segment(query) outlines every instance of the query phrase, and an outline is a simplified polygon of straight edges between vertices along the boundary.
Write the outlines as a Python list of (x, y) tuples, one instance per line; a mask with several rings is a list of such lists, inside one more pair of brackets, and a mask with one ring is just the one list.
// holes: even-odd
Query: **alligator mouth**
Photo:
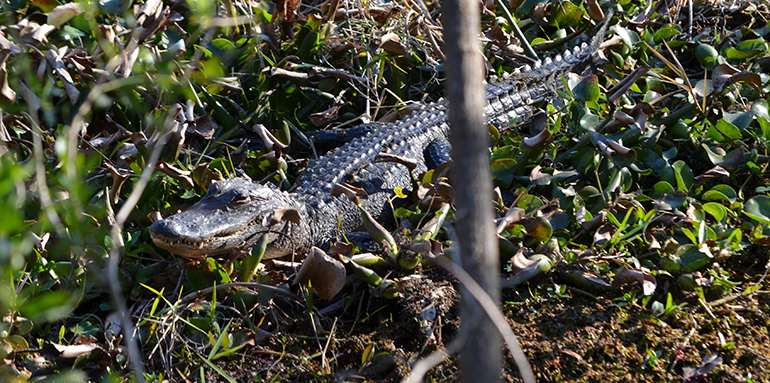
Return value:
[[(159, 221), (151, 226), (151, 238), (156, 245), (177, 255), (184, 256), (201, 256), (209, 254), (225, 253), (237, 249), (232, 247), (235, 238), (246, 231), (252, 225), (248, 224), (238, 229), (231, 231), (216, 234), (207, 238), (199, 239), (192, 238), (180, 235), (167, 235), (173, 233), (163, 233), (158, 231), (167, 231), (159, 225), (155, 225), (164, 221)], [(240, 242), (244, 243), (247, 242), (245, 237)]]

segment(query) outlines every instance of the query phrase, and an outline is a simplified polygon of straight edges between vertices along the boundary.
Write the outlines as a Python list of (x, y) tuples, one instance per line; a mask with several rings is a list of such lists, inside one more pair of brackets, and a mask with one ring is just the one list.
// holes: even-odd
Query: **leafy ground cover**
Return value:
[[(0, 32), (0, 315), (0, 380), (131, 381), (131, 370), (151, 381), (397, 381), (409, 375), (414, 363), (451, 343), (458, 330), (456, 278), (431, 262), (388, 262), (389, 255), (360, 256), (350, 263), (342, 292), (328, 300), (308, 286), (292, 285), (296, 265), (270, 261), (251, 271), (254, 254), (196, 260), (179, 259), (151, 244), (147, 228), (152, 221), (194, 204), (214, 180), (243, 175), (287, 189), (309, 161), (358, 134), (354, 127), (362, 121), (391, 121), (441, 97), (443, 46), (440, 3), (256, 2), (187, 1), (103, 2), (12, 1), (3, 4)], [(501, 197), (497, 199), (504, 296), (502, 308), (541, 381), (710, 381), (757, 382), (770, 380), (769, 290), (770, 182), (767, 177), (770, 118), (768, 114), (770, 9), (760, 1), (702, 4), (529, 1), (484, 3), (481, 31), (490, 82), (527, 62), (528, 45), (543, 58), (586, 40), (611, 8), (615, 12), (599, 64), (586, 76), (566, 75), (560, 101), (540, 106), (545, 113), (531, 120), (489, 129), (493, 141), (490, 162)], [(411, 251), (404, 247), (420, 231), (403, 227), (452, 219), (450, 205), (435, 216), (417, 203), (396, 210), (402, 228), (389, 227), (402, 254), (439, 253), (452, 245), (446, 229), (434, 233), (430, 249)], [(457, 380), (458, 372), (453, 355), (426, 376), (433, 381)], [(122, 343), (129, 331), (120, 314), (127, 313), (138, 335), (134, 350)], [(268, 146), (262, 126), (290, 149)], [(508, 359), (503, 377), (516, 381), (518, 368)], [(518, 38), (510, 17), (515, 17), (522, 32)]]

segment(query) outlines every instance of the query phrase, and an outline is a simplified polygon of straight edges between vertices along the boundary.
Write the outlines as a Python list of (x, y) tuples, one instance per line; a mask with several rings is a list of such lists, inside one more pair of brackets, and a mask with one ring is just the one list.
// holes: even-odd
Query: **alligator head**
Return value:
[(269, 243), (265, 258), (276, 258), (302, 250), (307, 247), (302, 239), (308, 237), (306, 224), (297, 225), (289, 222), (282, 222), (268, 228), (274, 210), (278, 208), (299, 208), (301, 221), (305, 212), (291, 195), (282, 192), (270, 186), (265, 186), (240, 178), (235, 178), (224, 181), (215, 182), (210, 186), (205, 197), (188, 209), (152, 224), (150, 228), (151, 237), (156, 245), (177, 255), (187, 258), (197, 258), (207, 255), (227, 253), (236, 250), (245, 250), (253, 246), (263, 233), (269, 233)]

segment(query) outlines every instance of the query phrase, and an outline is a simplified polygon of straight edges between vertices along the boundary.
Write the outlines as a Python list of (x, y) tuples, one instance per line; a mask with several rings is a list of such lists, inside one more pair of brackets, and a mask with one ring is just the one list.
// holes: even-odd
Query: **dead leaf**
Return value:
[(352, 202), (358, 205), (364, 200), (368, 199), (368, 195), (365, 190), (351, 185), (346, 183), (335, 183), (332, 187), (330, 192), (332, 196), (339, 195), (344, 195)]
[(114, 205), (118, 203), (121, 189), (126, 180), (129, 178), (128, 175), (124, 175), (119, 172), (111, 163), (105, 161), (104, 165), (108, 170), (111, 174), (113, 179), (113, 184), (110, 189), (109, 196), (110, 203)]
[[(62, 57), (58, 51), (54, 49), (49, 49), (45, 54), (45, 58), (52, 67), (54, 72), (62, 83), (72, 105), (76, 104), (80, 93), (73, 81), (61, 57)], [(66, 50), (66, 47), (61, 48)]]
[(73, 3), (64, 4), (58, 6), (48, 13), (47, 18), (47, 24), (58, 27), (65, 23), (74, 17), (84, 12), (84, 10), (81, 4), (73, 2)]
[(514, 274), (517, 274), (521, 272), (534, 265), (536, 265), (541, 261), (537, 260), (532, 260), (526, 257), (522, 248), (511, 258), (511, 269)]
[(596, 21), (599, 22), (603, 21), (605, 17), (604, 13), (601, 7), (596, 0), (587, 0), (586, 3), (588, 7), (588, 12), (591, 18)]
[(413, 171), (417, 166), (418, 163), (417, 160), (407, 157), (394, 155), (386, 152), (380, 152), (374, 160), (373, 163), (385, 163), (389, 162), (396, 163), (400, 164), (406, 167), (409, 171)]
[(639, 270), (635, 270), (624, 267), (615, 273), (615, 281), (619, 284), (625, 284), (635, 282), (639, 282), (642, 286), (643, 294), (646, 296), (652, 295), (655, 291), (657, 284), (656, 279), (650, 274)]
[(600, 246), (607, 242), (611, 239), (614, 234), (616, 230), (615, 226), (610, 224), (604, 224), (596, 231), (593, 237), (594, 239), (594, 245)]
[(351, 258), (356, 247), (351, 243), (344, 242), (338, 239), (329, 249), (329, 254), (342, 257), (343, 258)]
[(326, 110), (320, 112), (314, 113), (308, 116), (310, 120), (315, 126), (319, 127), (327, 125), (338, 120), (338, 112), (340, 108), (339, 106), (334, 106)]
[(187, 132), (196, 134), (205, 139), (208, 140), (212, 139), (216, 130), (218, 126), (210, 114), (205, 115), (201, 116), (194, 120), (194, 123), (188, 124), (187, 128)]
[(288, 147), (279, 140), (269, 131), (261, 124), (255, 124), (252, 128), (252, 130), (259, 134), (268, 150), (283, 150)]
[(523, 49), (520, 45), (520, 41), (516, 38), (512, 36), (505, 31), (498, 25), (494, 25), (494, 26), (485, 32), (485, 36), (492, 41), (492, 43), (499, 47), (503, 51), (511, 53), (519, 54), (523, 53)]
[(42, 44), (48, 44), (47, 35), (57, 28), (51, 25), (46, 24), (40, 25), (36, 21), (27, 20), (26, 26), (24, 26), (20, 32), (20, 37), (21, 41), (36, 47)]
[(73, 360), (77, 358), (91, 353), (96, 350), (101, 349), (99, 345), (95, 343), (76, 345), (66, 345), (51, 343), (47, 343), (42, 348), (42, 352), (51, 358), (62, 361)]
[(723, 359), (719, 355), (718, 353), (713, 353), (706, 357), (705, 357), (703, 362), (697, 369), (696, 373), (705, 375), (711, 372), (718, 365), (723, 363)]
[(153, 211), (148, 214), (148, 218), (149, 218), (152, 223), (153, 221), (153, 223), (163, 219), (163, 218), (160, 212), (158, 211)]
[[(595, 229), (600, 225), (604, 223), (607, 215), (607, 210), (602, 210), (596, 216), (589, 220), (585, 220), (582, 222), (578, 221), (582, 229), (589, 232)], [(581, 209), (585, 209), (582, 206)]]
[(247, 328), (242, 328), (232, 333), (233, 337), (233, 342), (229, 347), (236, 348), (243, 345), (257, 346), (256, 345), (273, 336), (273, 334), (260, 328), (261, 329), (254, 330)]
[(430, 183), (422, 184), (418, 187), (417, 196), (420, 200), (430, 196), (438, 196), (442, 202), (451, 203), (454, 199), (454, 190), (452, 186), (446, 182), (441, 181), (436, 184)]
[(331, 299), (344, 288), (346, 274), (345, 267), (340, 261), (331, 257), (317, 247), (312, 247), (308, 255), (294, 279), (293, 284), (303, 283), (310, 281), (313, 290), (321, 299)]
[(33, 232), (29, 232), (35, 246), (39, 253), (43, 253), (45, 251), (48, 240), (49, 241), (50, 237), (50, 233), (48, 232), (44, 233), (41, 237), (39, 237)]
[(10, 50), (11, 55), (12, 54), (17, 54), (22, 53), (22, 49), (17, 45), (6, 38), (4, 34), (0, 30), (0, 50)]
[(738, 82), (744, 82), (750, 85), (761, 94), (762, 92), (762, 81), (759, 74), (740, 70), (725, 63), (716, 66), (712, 73), (712, 85), (716, 93), (721, 93), (729, 86)]
[(421, 110), (423, 106), (421, 104), (407, 101), (406, 105), (399, 107), (395, 110), (387, 114), (381, 118), (376, 121), (383, 123), (391, 123), (396, 121), (400, 118), (408, 116), (413, 112)]
[(548, 129), (544, 129), (539, 133), (532, 137), (522, 139), (522, 142), (525, 148), (530, 149), (534, 149), (542, 145), (551, 140), (552, 136)]
[(546, 255), (542, 254), (535, 254), (530, 257), (525, 257), (523, 251), (519, 250), (511, 259), (511, 268), (514, 274), (515, 275), (501, 280), (501, 287), (506, 288), (515, 287), (549, 271), (552, 267), (552, 263)]
[(497, 228), (497, 234), (499, 234), (513, 225), (521, 222), (526, 216), (526, 211), (518, 207), (514, 207), (509, 210), (506, 214), (499, 222)]
[(225, 180), (222, 174), (218, 169), (213, 169), (209, 167), (210, 163), (201, 163), (193, 170), (192, 175), (194, 181), (198, 185), (204, 190), (208, 190), (208, 189), (212, 182)]
[(563, 354), (569, 355), (580, 361), (584, 361), (583, 360), (582, 356), (573, 351), (569, 350), (560, 350), (560, 352), (565, 353)]
[(623, 156), (631, 156), (636, 157), (635, 150), (631, 149), (621, 145), (618, 142), (611, 139), (606, 139), (605, 141), (608, 146), (617, 153)]
[(294, 208), (277, 208), (273, 209), (273, 213), (270, 220), (269, 225), (271, 226), (276, 224), (282, 221), (288, 221), (300, 226), (300, 215), (298, 210)]
[(187, 190), (192, 190), (194, 186), (193, 180), (190, 176), (191, 172), (180, 169), (164, 161), (159, 161), (156, 166), (156, 170), (157, 170), (179, 181), (181, 185)]
[(399, 56), (404, 56), (407, 52), (406, 47), (402, 44), (399, 36), (394, 33), (390, 32), (382, 36), (379, 48), (383, 49), (387, 53)]
[(612, 120), (604, 126), (604, 131), (611, 134), (616, 132), (623, 128), (635, 123), (635, 119), (631, 116), (619, 110), (615, 112)]
[(710, 180), (718, 178), (726, 177), (730, 177), (730, 172), (718, 165), (700, 175), (696, 176), (693, 180), (695, 185), (699, 185)]
[(11, 50), (7, 49), (3, 49), (0, 52), (0, 95), (3, 99), (9, 103), (14, 103), (16, 99), (16, 93), (10, 86), (8, 82), (8, 73), (6, 68), (6, 64), (7, 60), (11, 53)]
[(635, 105), (630, 113), (642, 133), (646, 132), (646, 124), (649, 118), (649, 116), (655, 113), (655, 111), (651, 104), (644, 102), (640, 102)]

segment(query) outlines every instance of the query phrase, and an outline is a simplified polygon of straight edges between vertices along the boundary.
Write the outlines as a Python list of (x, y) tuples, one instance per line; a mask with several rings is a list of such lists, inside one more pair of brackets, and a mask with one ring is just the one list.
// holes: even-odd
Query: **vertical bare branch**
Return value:
[[(451, 139), (454, 162), (452, 175), (456, 190), (457, 217), (455, 227), (458, 238), (461, 265), (482, 287), (494, 301), (499, 301), (499, 260), (493, 231), (491, 176), (487, 153), (489, 139), (482, 111), (484, 107), (483, 65), (478, 34), (480, 23), (478, 3), (472, 0), (450, 0), (443, 3), (443, 22), (447, 44), (445, 48), (447, 59), (447, 94), (449, 102), (448, 120), (451, 127)], [(463, 382), (495, 382), (501, 380), (501, 337), (490, 318), (486, 315), (480, 304), (464, 289), (461, 315), (463, 332), (474, 335), (468, 337), (460, 358), (461, 373)]]

